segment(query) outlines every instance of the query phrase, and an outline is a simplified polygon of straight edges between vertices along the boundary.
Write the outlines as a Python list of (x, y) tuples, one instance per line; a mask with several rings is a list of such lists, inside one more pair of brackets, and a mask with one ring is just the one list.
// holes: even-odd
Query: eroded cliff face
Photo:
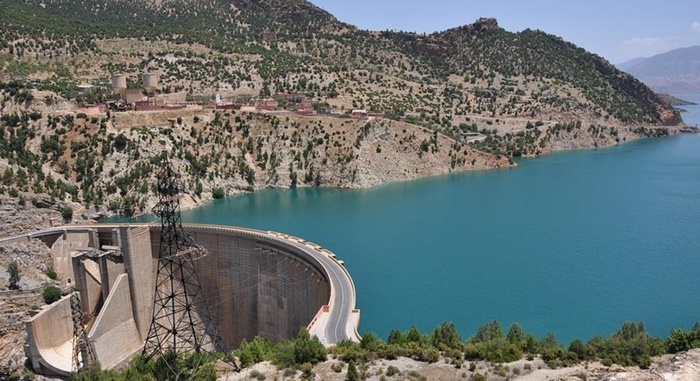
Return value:
[(657, 104), (657, 111), (659, 114), (662, 121), (665, 126), (678, 126), (683, 125), (683, 121), (681, 116), (679, 112), (671, 106), (667, 104), (663, 104), (659, 103), (661, 104)]
[(26, 127), (19, 123), (6, 129), (8, 137), (21, 136), (21, 162), (12, 158), (0, 159), (0, 174), (9, 190), (29, 200), (36, 194), (48, 193), (56, 202), (72, 201), (82, 206), (87, 217), (96, 217), (98, 209), (131, 214), (149, 210), (156, 201), (155, 187), (158, 157), (163, 150), (169, 151), (186, 190), (185, 206), (193, 206), (210, 199), (214, 189), (221, 189), (227, 194), (270, 187), (290, 188), (307, 187), (365, 188), (388, 182), (408, 180), (458, 171), (495, 169), (514, 165), (507, 157), (484, 153), (443, 134), (411, 124), (382, 118), (353, 118), (337, 116), (302, 117), (289, 112), (267, 113), (204, 110), (200, 108), (171, 112), (132, 112), (101, 116), (47, 115), (35, 112), (33, 120), (26, 118)]
[[(167, 135), (177, 137), (163, 143), (168, 148), (175, 148), (175, 160), (182, 167), (186, 181), (199, 180), (209, 189), (218, 186), (226, 187), (228, 191), (274, 187), (313, 187), (366, 188), (387, 182), (402, 181), (457, 171), (490, 169), (513, 166), (508, 158), (480, 152), (447, 136), (411, 124), (380, 118), (360, 119), (341, 117), (300, 117), (289, 114), (217, 113), (183, 118), (182, 123), (168, 127)], [(124, 133), (140, 153), (139, 157), (159, 155), (162, 146), (153, 147), (151, 138), (146, 139), (143, 130), (121, 127), (114, 132)], [(180, 151), (172, 141), (178, 138), (186, 140)], [(196, 171), (204, 172), (198, 180), (192, 178)], [(133, 159), (132, 152), (125, 152), (127, 161)]]

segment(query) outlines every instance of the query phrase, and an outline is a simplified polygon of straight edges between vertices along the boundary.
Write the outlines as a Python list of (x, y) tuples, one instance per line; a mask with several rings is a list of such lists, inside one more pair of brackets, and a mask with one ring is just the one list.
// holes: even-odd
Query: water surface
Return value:
[[(564, 344), (576, 338), (586, 340), (597, 334), (609, 335), (626, 321), (643, 321), (653, 334), (665, 337), (673, 327), (688, 328), (700, 319), (700, 231), (700, 134), (674, 137), (631, 143), (608, 149), (567, 152), (520, 162), (516, 169), (457, 174), (401, 183), (388, 184), (367, 190), (300, 189), (263, 191), (219, 200), (182, 214), (185, 222), (238, 225), (293, 234), (328, 247), (344, 260), (356, 284), (362, 333), (373, 331), (385, 338), (392, 328), (407, 329), (413, 324), (427, 332), (444, 321), (453, 321), (465, 338), (475, 333), (476, 327), (497, 318), (505, 328), (517, 321), (528, 331), (540, 336), (553, 331)], [(700, 123), (700, 109), (693, 105), (683, 117), (691, 124)], [(683, 98), (700, 102), (700, 96), (687, 96)]]

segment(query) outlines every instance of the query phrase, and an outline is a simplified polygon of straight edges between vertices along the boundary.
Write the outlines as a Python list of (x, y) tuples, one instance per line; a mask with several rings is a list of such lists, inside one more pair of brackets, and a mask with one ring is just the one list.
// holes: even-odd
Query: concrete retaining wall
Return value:
[(64, 297), (53, 304), (44, 308), (41, 312), (33, 317), (27, 322), (28, 342), (27, 350), (34, 370), (49, 375), (64, 375), (70, 372), (72, 364), (72, 347), (73, 329), (71, 315), (70, 295)]
[(95, 353), (102, 368), (109, 369), (121, 363), (130, 358), (132, 354), (139, 351), (143, 345), (132, 314), (128, 275), (123, 273), (117, 279), (105, 303), (88, 335), (90, 340), (94, 345)]
[(124, 256), (124, 265), (129, 275), (129, 280), (132, 303), (133, 315), (141, 338), (144, 342), (147, 336), (151, 321), (153, 311), (154, 285), (157, 268), (157, 262), (152, 251), (151, 238), (151, 233), (148, 226), (138, 226), (129, 228), (125, 227), (120, 227), (120, 235), (122, 238), (122, 251), (130, 254)]
[(60, 279), (71, 279), (71, 281), (75, 279), (71, 255), (76, 249), (88, 247), (91, 240), (91, 234), (87, 232), (72, 232), (61, 235), (51, 247), (51, 255), (53, 259), (53, 266), (57, 274)]

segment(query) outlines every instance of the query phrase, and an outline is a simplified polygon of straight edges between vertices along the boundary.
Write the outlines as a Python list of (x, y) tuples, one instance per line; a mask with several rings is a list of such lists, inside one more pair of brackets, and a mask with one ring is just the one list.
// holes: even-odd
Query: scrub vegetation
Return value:
[[(421, 333), (415, 325), (406, 331), (391, 330), (386, 342), (373, 333), (364, 334), (360, 342), (343, 341), (327, 350), (315, 336), (310, 336), (307, 330), (303, 329), (295, 340), (276, 342), (257, 337), (249, 341), (245, 340), (238, 349), (232, 352), (244, 369), (262, 362), (269, 362), (293, 376), (301, 371), (302, 379), (312, 379), (314, 366), (325, 361), (333, 362), (331, 369), (337, 373), (346, 372), (346, 379), (361, 380), (372, 376), (367, 373), (368, 364), (380, 359), (393, 360), (404, 357), (427, 363), (446, 362), (458, 369), (470, 372), (473, 380), (482, 376), (476, 370), (475, 362), (489, 361), (503, 377), (518, 375), (521, 369), (504, 365), (523, 359), (532, 360), (538, 356), (551, 368), (564, 367), (590, 361), (599, 361), (606, 365), (636, 366), (645, 369), (652, 365), (652, 357), (668, 353), (676, 353), (700, 347), (700, 324), (696, 324), (691, 330), (675, 329), (666, 340), (651, 336), (646, 330), (643, 323), (625, 322), (620, 329), (607, 338), (597, 336), (584, 343), (580, 340), (574, 340), (567, 347), (560, 343), (552, 332), (539, 339), (528, 333), (517, 323), (512, 325), (506, 334), (497, 320), (478, 327), (477, 333), (464, 341), (453, 323), (447, 322), (440, 325), (432, 333)], [(168, 369), (166, 362), (159, 360), (144, 362), (143, 358), (137, 357), (126, 370), (100, 372), (96, 365), (87, 371), (73, 376), (72, 380), (130, 380), (137, 375), (145, 380), (161, 379)], [(216, 380), (213, 364), (217, 356), (191, 354), (177, 359), (182, 377), (195, 380)], [(400, 373), (396, 367), (388, 366), (385, 375), (391, 377)], [(254, 372), (251, 377), (264, 377), (260, 372)], [(407, 376), (422, 378), (420, 374)]]

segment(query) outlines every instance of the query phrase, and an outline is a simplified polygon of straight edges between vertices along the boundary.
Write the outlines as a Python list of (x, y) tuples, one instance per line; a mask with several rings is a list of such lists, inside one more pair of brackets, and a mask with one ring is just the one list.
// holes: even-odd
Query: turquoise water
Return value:
[[(430, 331), (443, 321), (453, 321), (465, 338), (475, 333), (478, 326), (497, 318), (505, 328), (517, 321), (527, 330), (539, 336), (553, 331), (564, 344), (576, 338), (586, 340), (597, 334), (608, 335), (628, 320), (643, 321), (653, 334), (665, 337), (673, 327), (688, 328), (700, 319), (700, 275), (700, 134), (632, 143), (609, 149), (568, 152), (520, 162), (519, 168), (487, 172), (456, 174), (353, 191), (318, 189), (270, 190), (226, 198), (182, 214), (185, 222), (239, 225), (294, 234), (327, 247), (344, 260), (356, 284), (362, 333), (373, 331), (385, 338), (392, 328), (407, 329), (414, 323), (423, 331)], [(688, 119), (699, 116), (697, 105)]]
[(681, 114), (687, 125), (700, 126), (700, 94), (678, 94), (676, 96), (682, 99), (696, 103), (699, 105), (691, 106), (681, 106), (681, 108), (688, 111)]

